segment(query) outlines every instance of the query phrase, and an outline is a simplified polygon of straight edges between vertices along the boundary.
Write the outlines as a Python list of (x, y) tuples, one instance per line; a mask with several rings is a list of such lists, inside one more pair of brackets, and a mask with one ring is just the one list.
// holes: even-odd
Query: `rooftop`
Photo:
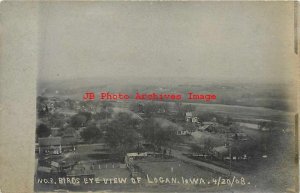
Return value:
[(218, 146), (220, 147), (215, 147), (214, 146), (213, 151), (215, 151), (219, 153), (224, 153), (224, 154), (228, 152), (228, 148), (224, 146)]
[(39, 137), (38, 142), (40, 146), (50, 146), (61, 145), (61, 137), (49, 137), (45, 138), (40, 138)]

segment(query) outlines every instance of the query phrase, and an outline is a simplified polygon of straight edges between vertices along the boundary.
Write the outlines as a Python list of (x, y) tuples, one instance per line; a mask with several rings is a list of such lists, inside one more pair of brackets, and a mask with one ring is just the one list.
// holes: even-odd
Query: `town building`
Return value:
[(193, 117), (193, 116), (192, 112), (186, 112), (185, 118), (186, 122), (191, 122)]
[(39, 154), (61, 154), (62, 152), (62, 141), (61, 137), (49, 137), (45, 138), (38, 138), (39, 150)]
[(224, 160), (226, 156), (227, 157), (229, 154), (229, 150), (227, 146), (221, 146), (217, 147), (214, 147), (212, 150), (213, 156), (218, 159), (220, 160)]
[(189, 131), (185, 129), (178, 129), (176, 132), (177, 135), (191, 135), (191, 131)]

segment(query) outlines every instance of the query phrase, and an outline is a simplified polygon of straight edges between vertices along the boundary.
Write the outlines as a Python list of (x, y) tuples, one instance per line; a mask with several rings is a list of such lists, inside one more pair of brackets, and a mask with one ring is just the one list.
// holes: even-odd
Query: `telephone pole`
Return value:
[(230, 141), (228, 134), (228, 131), (226, 131), (226, 145), (228, 146), (229, 150), (229, 159), (230, 157), (229, 164), (229, 178), (231, 176), (232, 172), (232, 149)]

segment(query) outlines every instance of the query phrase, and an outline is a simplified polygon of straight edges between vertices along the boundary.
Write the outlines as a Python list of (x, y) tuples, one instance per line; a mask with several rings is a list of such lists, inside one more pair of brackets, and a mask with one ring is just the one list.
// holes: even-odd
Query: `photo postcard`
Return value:
[[(1, 152), (0, 190), (4, 193), (17, 192), (225, 192), (299, 192), (298, 145), (299, 79), (298, 2), (289, 1), (281, 2), (161, 1), (73, 1), (39, 2), (2, 2), (1, 26), (3, 27), (2, 38), (4, 46), (0, 88), (7, 91), (1, 94), (0, 103), (3, 109), (1, 116)], [(16, 136), (12, 133), (22, 129), (23, 120), (30, 120), (32, 127), (25, 130), (31, 134)], [(27, 104), (28, 108), (24, 108), (27, 98), (31, 98)], [(21, 60), (24, 55), (32, 60)], [(23, 96), (22, 91), (32, 92)], [(21, 91), (12, 91), (20, 87)], [(13, 102), (14, 97), (18, 102)]]

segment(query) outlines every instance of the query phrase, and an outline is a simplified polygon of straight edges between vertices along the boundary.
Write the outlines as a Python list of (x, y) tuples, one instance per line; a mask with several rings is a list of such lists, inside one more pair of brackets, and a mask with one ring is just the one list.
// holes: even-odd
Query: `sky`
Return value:
[(293, 50), (294, 31), (293, 2), (47, 2), (40, 4), (39, 22), (40, 30), (39, 44), (40, 48), (39, 69), (38, 77), (40, 81), (67, 80), (110, 77), (123, 80), (127, 77), (140, 82), (144, 79), (167, 78), (172, 78), (175, 82), (187, 78), (211, 81), (254, 82), (280, 82), (289, 81), (294, 75), (297, 58)]

